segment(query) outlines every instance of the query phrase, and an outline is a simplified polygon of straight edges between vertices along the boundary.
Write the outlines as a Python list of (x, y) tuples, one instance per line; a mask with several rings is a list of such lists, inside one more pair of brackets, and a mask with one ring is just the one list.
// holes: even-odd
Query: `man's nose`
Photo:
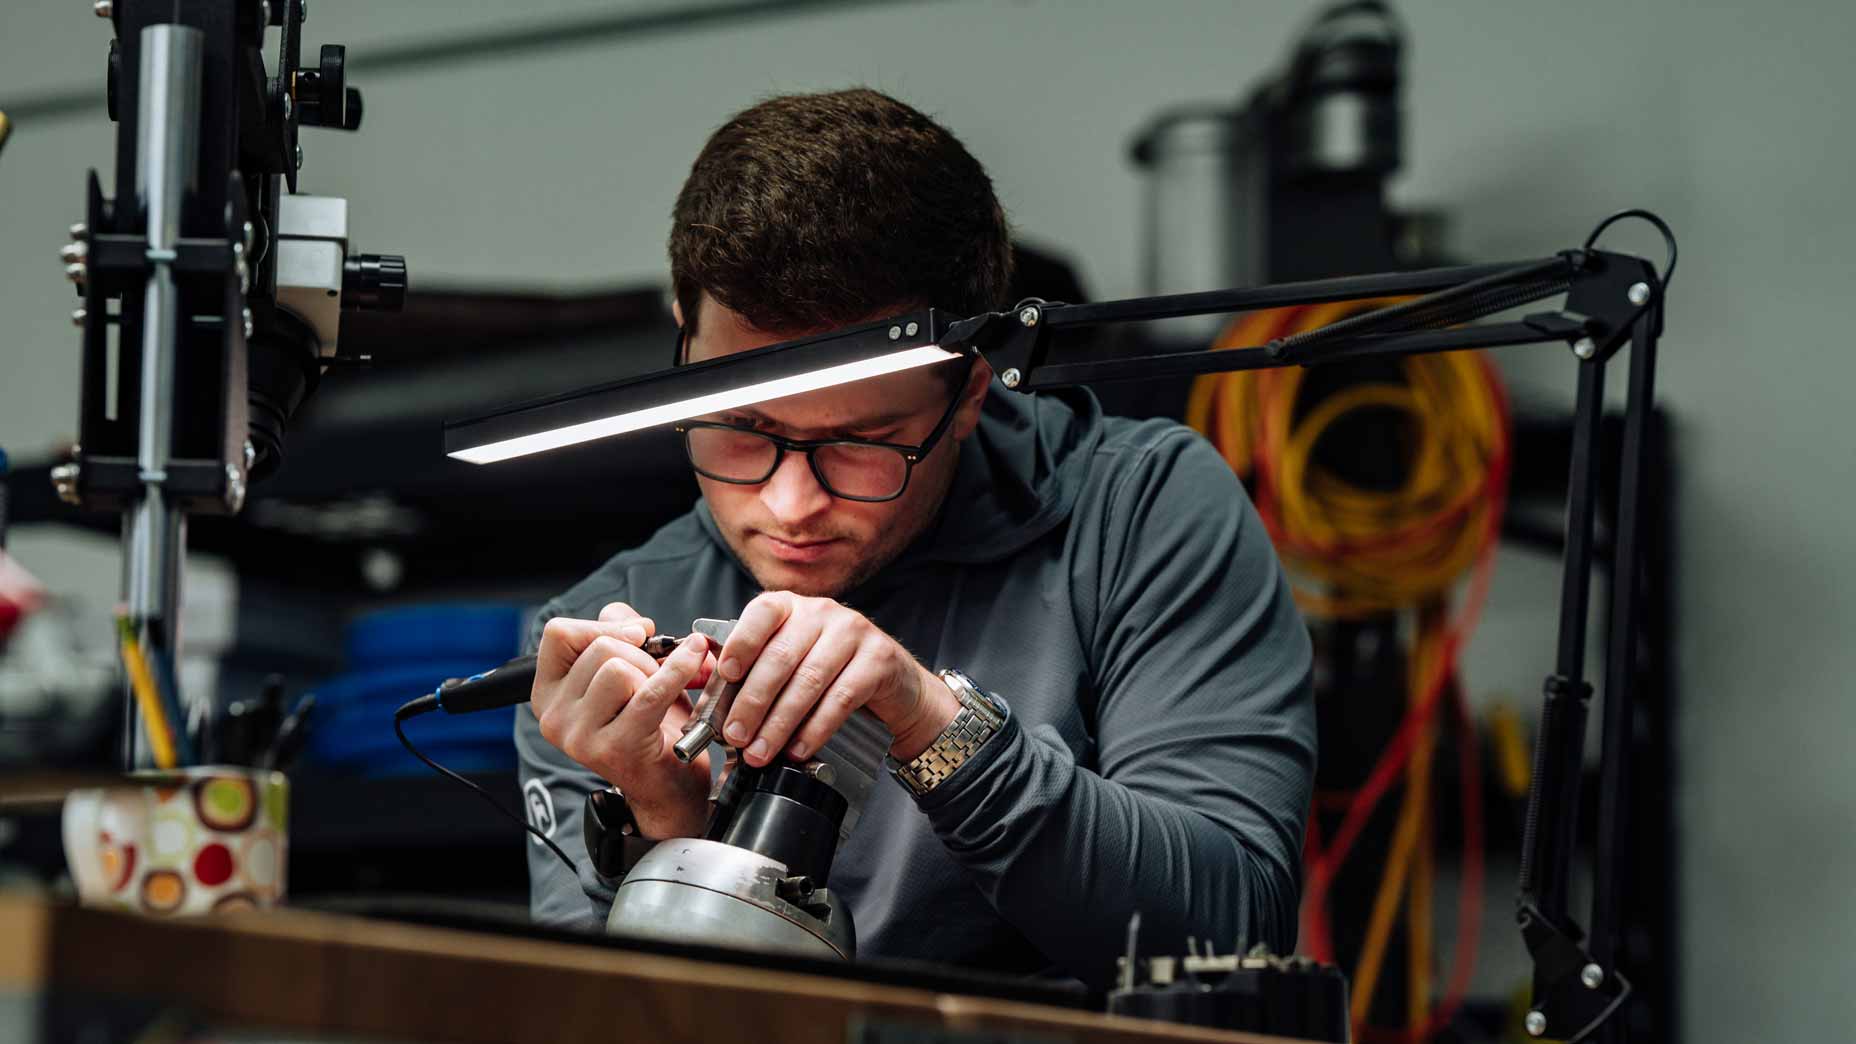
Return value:
[(772, 516), (783, 525), (796, 526), (828, 510), (833, 497), (819, 482), (803, 452), (787, 452), (778, 467), (762, 486), (760, 497)]

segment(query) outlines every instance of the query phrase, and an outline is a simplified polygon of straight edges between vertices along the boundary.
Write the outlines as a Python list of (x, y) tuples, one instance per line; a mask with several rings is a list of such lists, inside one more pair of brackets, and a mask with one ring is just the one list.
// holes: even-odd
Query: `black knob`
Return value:
[(402, 255), (357, 254), (347, 258), (344, 264), (342, 308), (351, 310), (398, 311), (403, 307), (407, 284), (407, 269), (405, 259)]
[(330, 44), (320, 47), (318, 91), (321, 111), (325, 118), (324, 126), (343, 126), (342, 108), (345, 101), (345, 46)]
[(296, 100), (298, 118), (300, 125), (353, 129), (358, 126), (358, 112), (352, 116), (345, 109), (350, 100), (358, 101), (358, 93), (345, 87), (345, 48), (340, 45), (322, 45), (318, 70), (300, 70), (295, 77), (293, 90)]
[(344, 119), (341, 125), (342, 129), (350, 131), (358, 130), (362, 121), (363, 104), (361, 94), (357, 88), (347, 87), (345, 91), (345, 98)]

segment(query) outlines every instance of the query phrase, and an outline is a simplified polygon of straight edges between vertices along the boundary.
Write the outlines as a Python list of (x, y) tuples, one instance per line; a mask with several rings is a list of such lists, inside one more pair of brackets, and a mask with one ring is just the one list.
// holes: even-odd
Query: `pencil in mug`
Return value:
[(163, 704), (156, 682), (134, 632), (133, 625), (126, 616), (118, 616), (117, 624), (122, 656), (132, 690), (143, 719), (157, 766), (163, 769), (174, 769), (178, 764), (174, 727)]

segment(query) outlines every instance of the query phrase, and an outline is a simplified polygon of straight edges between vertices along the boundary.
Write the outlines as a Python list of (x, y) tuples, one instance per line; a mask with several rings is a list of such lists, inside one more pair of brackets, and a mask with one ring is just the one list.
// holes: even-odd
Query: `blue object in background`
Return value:
[[(366, 614), (350, 623), (345, 643), (348, 670), (316, 687), (317, 717), (304, 758), (306, 766), (324, 772), (378, 777), (427, 774), (431, 771), (406, 752), (393, 732), (393, 712), (407, 701), (432, 692), (446, 678), (467, 677), (505, 662), (520, 653), (526, 612), (520, 607), (496, 603), (405, 607)], [(410, 721), (405, 726), (412, 743), (435, 761), (461, 773), (513, 773), (515, 760), (512, 737), (514, 707), (463, 715), (429, 714)]]

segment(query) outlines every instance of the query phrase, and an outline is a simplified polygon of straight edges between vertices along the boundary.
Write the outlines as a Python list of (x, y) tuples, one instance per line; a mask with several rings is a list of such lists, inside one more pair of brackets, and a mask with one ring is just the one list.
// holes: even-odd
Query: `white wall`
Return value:
[[(1576, 0), (1551, 4), (1409, 1), (1408, 165), (1395, 190), (1401, 201), (1442, 204), (1458, 219), (1460, 252), (1483, 260), (1532, 255), (1571, 245), (1610, 209), (1648, 204), (1673, 221), (1686, 249), (1672, 297), (1660, 397), (1678, 421), (1680, 784), (1670, 803), (1680, 822), (1686, 1029), (1691, 1040), (1846, 1038), (1856, 1014), (1844, 975), (1856, 918), (1846, 882), (1856, 877), (1856, 784), (1847, 773), (1856, 649), (1848, 639), (1856, 566), (1845, 551), (1851, 439), (1844, 433), (1856, 367), (1838, 307), (1848, 292), (1849, 176), (1856, 154), (1843, 100), (1856, 85), (1843, 47), (1856, 31), (1850, 4)], [(1138, 293), (1138, 181), (1123, 157), (1127, 137), (1154, 110), (1180, 100), (1235, 95), (1276, 62), (1310, 8), (1287, 3), (967, 1), (759, 21), (746, 28), (675, 33), (366, 79), (368, 126), (358, 137), (308, 132), (305, 187), (350, 198), (362, 249), (407, 253), (416, 279), (556, 285), (658, 277), (673, 192), (709, 129), (758, 95), (869, 82), (940, 116), (988, 165), (1021, 232), (1075, 253), (1095, 294)], [(108, 163), (111, 134), (100, 117), (21, 128), (0, 161), (0, 443), (17, 452), (48, 443), (74, 426), (75, 343), (55, 253), (79, 208), (83, 167)], [(108, 32), (76, 0), (7, 0), (0, 14), (0, 101), (44, 88), (99, 83)], [(584, 0), (462, 3), (314, 0), (308, 42), (346, 42), (357, 60), (373, 45), (617, 6)], [(1528, 700), (1549, 665), (1550, 643), (1530, 636), (1550, 615), (1552, 591), (1511, 585), (1469, 664), (1472, 685), (1516, 688)], [(1567, 360), (1542, 349), (1503, 353), (1521, 393), (1569, 401)], [(1655, 241), (1628, 233), (1611, 242), (1650, 252)]]

